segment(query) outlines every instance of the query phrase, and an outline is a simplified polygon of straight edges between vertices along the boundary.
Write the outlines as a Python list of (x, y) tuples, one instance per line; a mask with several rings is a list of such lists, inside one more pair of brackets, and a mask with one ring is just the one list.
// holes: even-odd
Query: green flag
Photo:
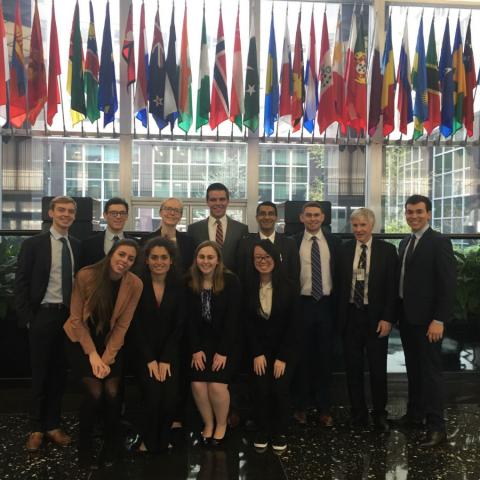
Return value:
[(210, 83), (209, 70), (208, 51), (206, 31), (205, 12), (205, 2), (204, 4), (201, 43), (201, 47), (199, 69), (199, 82), (197, 94), (196, 123), (196, 129), (198, 129), (209, 122), (210, 102)]
[(99, 63), (97, 46), (94, 22), (94, 18), (92, 2), (90, 0), (90, 20), (88, 34), (87, 50), (86, 55), (84, 76), (85, 90), (87, 102), (86, 101), (87, 116), (91, 123), (93, 123), (100, 118), (100, 112), (98, 106)]
[(248, 54), (246, 76), (245, 80), (244, 111), (243, 124), (253, 132), (257, 131), (259, 122), (259, 78), (257, 58), (256, 35), (255, 37), (254, 19), (251, 17), (250, 24), (251, 22), (249, 49)]

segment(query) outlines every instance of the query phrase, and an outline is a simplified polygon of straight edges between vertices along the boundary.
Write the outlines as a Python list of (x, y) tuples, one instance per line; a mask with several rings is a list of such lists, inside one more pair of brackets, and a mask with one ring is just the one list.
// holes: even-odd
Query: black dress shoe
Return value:
[(406, 414), (399, 418), (391, 420), (390, 423), (392, 427), (408, 429), (420, 429), (420, 430), (424, 428), (424, 424), (423, 420), (417, 419), (407, 414)]
[(381, 433), (387, 433), (390, 431), (390, 427), (385, 416), (379, 416), (374, 418), (374, 426), (375, 430)]
[(425, 441), (420, 444), (420, 447), (425, 448), (435, 447), (442, 444), (446, 442), (447, 437), (445, 432), (439, 431), (429, 431), (426, 436)]
[(220, 448), (224, 446), (225, 437), (219, 439), (212, 437), (210, 441), (210, 447), (213, 448)]
[(202, 434), (201, 439), (201, 444), (205, 447), (209, 447), (211, 443), (212, 437), (204, 437)]

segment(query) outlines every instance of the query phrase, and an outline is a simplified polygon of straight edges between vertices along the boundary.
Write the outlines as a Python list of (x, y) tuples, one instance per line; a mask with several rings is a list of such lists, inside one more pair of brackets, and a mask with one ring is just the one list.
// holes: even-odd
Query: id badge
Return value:
[(356, 280), (359, 281), (365, 281), (365, 269), (357, 269), (356, 272)]

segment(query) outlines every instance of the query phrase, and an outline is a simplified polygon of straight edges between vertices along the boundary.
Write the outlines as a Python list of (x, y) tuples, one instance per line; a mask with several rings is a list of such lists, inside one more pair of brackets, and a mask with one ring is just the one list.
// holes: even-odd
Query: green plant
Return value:
[(455, 251), (458, 265), (455, 315), (455, 319), (472, 320), (480, 323), (480, 247), (472, 247), (462, 252)]
[(7, 310), (8, 304), (13, 298), (14, 294), (14, 286), (17, 258), (18, 252), (23, 238), (19, 237), (2, 237), (0, 244), (0, 318), (4, 318)]

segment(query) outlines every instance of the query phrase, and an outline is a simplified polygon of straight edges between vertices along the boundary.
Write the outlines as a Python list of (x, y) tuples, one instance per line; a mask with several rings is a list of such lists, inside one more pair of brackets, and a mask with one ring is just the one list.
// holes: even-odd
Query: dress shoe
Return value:
[(258, 432), (256, 436), (255, 437), (254, 442), (253, 444), (256, 449), (258, 449), (262, 450), (267, 448), (268, 446), (268, 436), (262, 432)]
[(277, 435), (273, 438), (272, 443), (272, 448), (276, 453), (280, 453), (284, 452), (287, 448), (287, 440), (285, 435)]
[(376, 416), (378, 417), (374, 417), (374, 427), (377, 432), (383, 433), (387, 433), (390, 431), (390, 427), (385, 416)]
[(46, 431), (46, 436), (49, 441), (51, 441), (57, 445), (64, 447), (69, 445), (71, 442), (71, 437), (61, 430), (62, 429), (56, 428), (58, 429), (51, 430), (47, 432)]
[(222, 448), (224, 445), (225, 439), (225, 435), (223, 438), (219, 439), (212, 437), (210, 441), (210, 447), (215, 449)]
[(44, 435), (42, 432), (32, 432), (29, 436), (26, 443), (26, 449), (30, 452), (35, 452), (39, 450), (42, 444)]
[(327, 414), (321, 414), (319, 417), (319, 422), (322, 427), (327, 428), (332, 428), (333, 426), (333, 419), (331, 415)]
[(413, 418), (411, 415), (406, 414), (401, 417), (397, 419), (394, 419), (390, 422), (392, 426), (397, 428), (412, 429), (424, 429), (424, 424), (422, 420)]
[(293, 417), (298, 424), (302, 425), (306, 425), (307, 423), (307, 419), (306, 412), (302, 410), (299, 410), (294, 412)]
[(445, 432), (439, 431), (429, 431), (426, 436), (425, 441), (420, 444), (420, 447), (424, 448), (435, 447), (442, 444), (446, 442), (447, 437)]

